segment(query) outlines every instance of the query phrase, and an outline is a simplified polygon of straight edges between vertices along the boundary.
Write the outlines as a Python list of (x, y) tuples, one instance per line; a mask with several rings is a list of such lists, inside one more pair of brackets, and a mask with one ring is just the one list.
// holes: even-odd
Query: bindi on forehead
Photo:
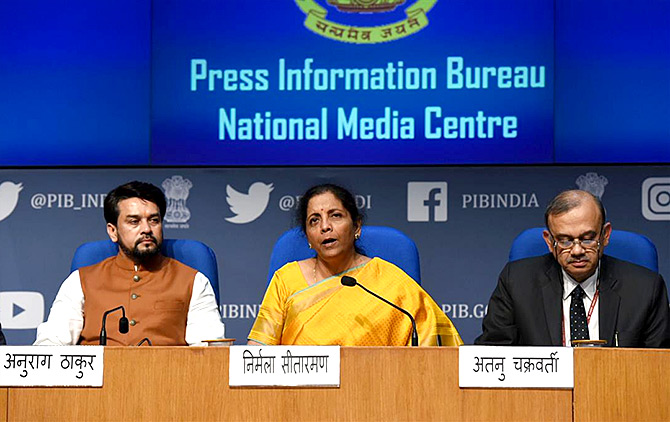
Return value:
[(343, 210), (337, 207), (320, 207), (320, 208), (313, 210), (309, 213), (309, 215), (322, 214), (329, 214), (337, 211), (341, 212), (345, 212)]

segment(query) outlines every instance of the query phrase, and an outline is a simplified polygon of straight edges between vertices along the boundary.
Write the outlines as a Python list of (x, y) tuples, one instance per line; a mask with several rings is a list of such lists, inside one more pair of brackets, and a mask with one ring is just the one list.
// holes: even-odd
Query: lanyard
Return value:
[[(587, 328), (588, 330), (588, 325), (589, 323), (597, 301), (599, 297), (599, 285), (598, 285), (587, 316)], [(562, 309), (561, 313), (562, 317), (562, 342), (563, 346), (566, 346), (565, 325), (564, 317), (564, 313)]]

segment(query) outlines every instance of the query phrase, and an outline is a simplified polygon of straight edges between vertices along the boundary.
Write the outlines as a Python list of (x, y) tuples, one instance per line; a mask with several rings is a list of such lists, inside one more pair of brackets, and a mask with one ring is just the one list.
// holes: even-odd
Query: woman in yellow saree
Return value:
[(283, 344), (360, 346), (411, 345), (412, 324), (407, 316), (357, 287), (344, 287), (340, 281), (342, 276), (347, 275), (355, 278), (359, 283), (409, 312), (416, 320), (420, 345), (461, 345), (462, 341), (455, 327), (428, 294), (412, 279), (398, 267), (380, 258), (369, 258), (356, 251), (355, 242), (360, 236), (362, 220), (352, 194), (339, 186), (326, 184), (313, 187), (302, 196), (298, 211), (298, 218), (312, 249), (316, 250), (316, 257), (286, 264), (275, 273), (267, 290), (257, 318), (248, 338), (250, 344), (278, 345)]

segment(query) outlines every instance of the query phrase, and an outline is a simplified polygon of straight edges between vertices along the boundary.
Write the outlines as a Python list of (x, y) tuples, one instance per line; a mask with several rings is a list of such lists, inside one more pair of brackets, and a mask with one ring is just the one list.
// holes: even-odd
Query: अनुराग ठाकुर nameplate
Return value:
[(7, 387), (102, 387), (103, 382), (104, 356), (104, 346), (3, 346), (0, 350), (0, 386)]

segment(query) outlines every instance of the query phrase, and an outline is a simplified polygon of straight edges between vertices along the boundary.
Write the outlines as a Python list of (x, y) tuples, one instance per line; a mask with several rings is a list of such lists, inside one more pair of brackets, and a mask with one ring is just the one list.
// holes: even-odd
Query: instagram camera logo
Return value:
[(648, 220), (656, 221), (665, 220), (670, 220), (670, 177), (654, 177), (645, 179), (642, 185), (642, 215)]
[(407, 209), (407, 218), (409, 222), (427, 222), (431, 221), (440, 222), (447, 222), (447, 182), (408, 182), (407, 189), (408, 196)]

